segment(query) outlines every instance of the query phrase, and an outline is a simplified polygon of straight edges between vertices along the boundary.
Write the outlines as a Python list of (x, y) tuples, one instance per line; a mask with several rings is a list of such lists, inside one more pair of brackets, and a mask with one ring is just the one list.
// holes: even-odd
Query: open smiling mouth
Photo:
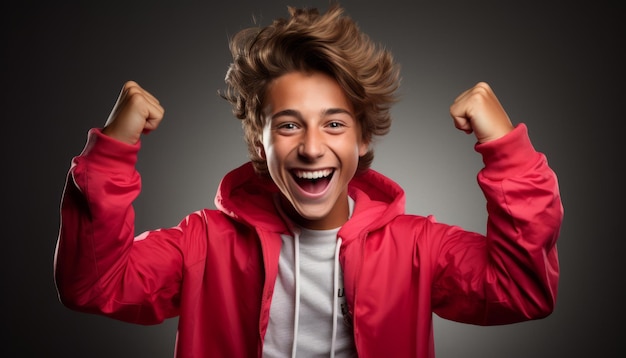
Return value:
[(313, 194), (321, 193), (326, 189), (334, 173), (334, 169), (322, 169), (324, 170), (310, 171), (306, 171), (298, 170), (293, 172), (293, 176), (296, 182), (300, 187), (304, 191)]

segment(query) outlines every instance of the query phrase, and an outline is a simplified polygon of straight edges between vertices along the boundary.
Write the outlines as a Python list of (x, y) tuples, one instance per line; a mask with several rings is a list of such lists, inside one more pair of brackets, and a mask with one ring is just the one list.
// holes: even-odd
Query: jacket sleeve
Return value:
[(563, 216), (563, 210), (556, 176), (549, 166), (545, 156), (534, 149), (529, 139), (526, 126), (520, 123), (510, 134), (495, 141), (476, 145), (475, 149), (483, 156), (484, 167), (478, 175), (478, 182), (486, 198), (488, 217), (486, 236), (464, 231), (457, 227), (448, 227), (436, 247), (432, 302), (434, 312), (444, 318), (467, 323), (482, 325), (504, 324), (546, 317), (553, 311), (556, 301), (559, 273), (559, 267), (556, 243), (559, 235)]
[(178, 229), (158, 230), (135, 237), (134, 214), (132, 203), (139, 194), (141, 187), (140, 177), (135, 168), (139, 144), (132, 146), (117, 141), (102, 134), (98, 128), (89, 131), (87, 143), (82, 153), (73, 159), (67, 178), (61, 202), (61, 221), (54, 263), (55, 284), (61, 302), (69, 308), (85, 312), (101, 314), (125, 321), (144, 324), (154, 324), (176, 315), (182, 263), (182, 258), (177, 246), (182, 231)]

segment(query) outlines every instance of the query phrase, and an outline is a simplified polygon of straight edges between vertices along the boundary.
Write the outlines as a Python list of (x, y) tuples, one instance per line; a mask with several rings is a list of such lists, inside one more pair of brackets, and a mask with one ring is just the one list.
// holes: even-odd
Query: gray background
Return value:
[[(341, 3), (366, 33), (392, 50), (403, 68), (402, 100), (395, 108), (392, 132), (376, 142), (377, 157), (373, 166), (405, 186), (409, 213), (434, 214), (439, 220), (484, 232), (484, 201), (474, 178), (482, 163), (473, 149), (473, 138), (455, 130), (447, 112), (450, 103), (462, 91), (480, 80), (491, 83), (513, 121), (527, 123), (535, 147), (546, 154), (559, 177), (566, 214), (559, 245), (562, 275), (556, 311), (546, 319), (509, 326), (477, 327), (435, 319), (437, 357), (614, 357), (623, 355), (624, 323), (624, 233), (617, 228), (623, 218), (623, 137), (625, 6), (615, 1), (573, 2), (425, 1), (345, 1)], [(107, 1), (47, 5), (24, 1), (2, 12), (2, 112), (3, 214), (1, 263), (2, 357), (172, 357), (177, 320), (150, 327), (130, 325), (102, 317), (72, 312), (57, 301), (52, 274), (52, 261), (59, 221), (58, 206), (69, 162), (83, 147), (88, 129), (103, 125), (124, 81), (135, 79), (159, 98), (167, 111), (161, 128), (144, 139), (139, 165), (145, 188), (136, 203), (138, 230), (175, 225), (183, 216), (196, 209), (213, 206), (213, 196), (219, 180), (228, 171), (247, 159), (238, 121), (232, 118), (228, 104), (217, 96), (229, 61), (227, 37), (256, 20), (266, 26), (272, 18), (287, 15), (286, 4), (327, 7), (328, 1), (255, 1), (229, 0), (218, 5), (197, 1), (135, 3)]]

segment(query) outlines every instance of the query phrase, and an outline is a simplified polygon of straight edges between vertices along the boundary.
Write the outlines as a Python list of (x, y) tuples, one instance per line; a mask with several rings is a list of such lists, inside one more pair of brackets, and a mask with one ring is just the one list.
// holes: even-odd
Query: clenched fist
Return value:
[(491, 88), (487, 83), (479, 82), (478, 84), (462, 93), (456, 98), (450, 108), (450, 113), (454, 121), (455, 127), (467, 133), (474, 133), (479, 143), (483, 143), (497, 139), (505, 135), (514, 128), (508, 116)]
[(128, 81), (124, 85), (118, 98), (110, 114), (102, 131), (104, 134), (121, 141), (130, 144), (135, 144), (139, 141), (142, 134), (146, 134), (157, 128), (162, 119), (164, 114), (164, 110), (157, 99), (151, 94), (133, 81)]

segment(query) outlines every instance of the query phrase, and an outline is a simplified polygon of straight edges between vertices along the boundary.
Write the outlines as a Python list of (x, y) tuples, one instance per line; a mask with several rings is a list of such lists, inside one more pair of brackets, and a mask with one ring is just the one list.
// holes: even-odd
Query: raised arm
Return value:
[(135, 167), (139, 150), (141, 135), (156, 129), (163, 117), (163, 109), (157, 99), (134, 82), (130, 81), (125, 84), (103, 129), (95, 128), (90, 130), (85, 148), (78, 156), (74, 157), (68, 174), (61, 202), (61, 223), (54, 262), (55, 280), (60, 299), (68, 307), (76, 310), (107, 315), (122, 320), (146, 324), (157, 323), (177, 313), (176, 299), (179, 289), (182, 266), (181, 251), (172, 246), (178, 245), (182, 230), (173, 229), (159, 230), (136, 237), (133, 202), (141, 191), (141, 178)]
[(546, 317), (554, 308), (558, 288), (559, 266), (556, 244), (562, 222), (563, 212), (556, 175), (549, 166), (546, 157), (532, 146), (525, 124), (513, 125), (489, 85), (481, 82), (461, 94), (449, 108), (456, 128), (475, 135), (478, 141), (474, 148), (481, 155), (485, 166), (478, 174), (478, 182), (485, 196), (488, 215), (486, 234), (470, 233), (454, 226), (447, 230), (435, 250), (437, 279), (433, 286), (433, 310), (442, 317), (458, 321), (483, 325), (502, 324)]

